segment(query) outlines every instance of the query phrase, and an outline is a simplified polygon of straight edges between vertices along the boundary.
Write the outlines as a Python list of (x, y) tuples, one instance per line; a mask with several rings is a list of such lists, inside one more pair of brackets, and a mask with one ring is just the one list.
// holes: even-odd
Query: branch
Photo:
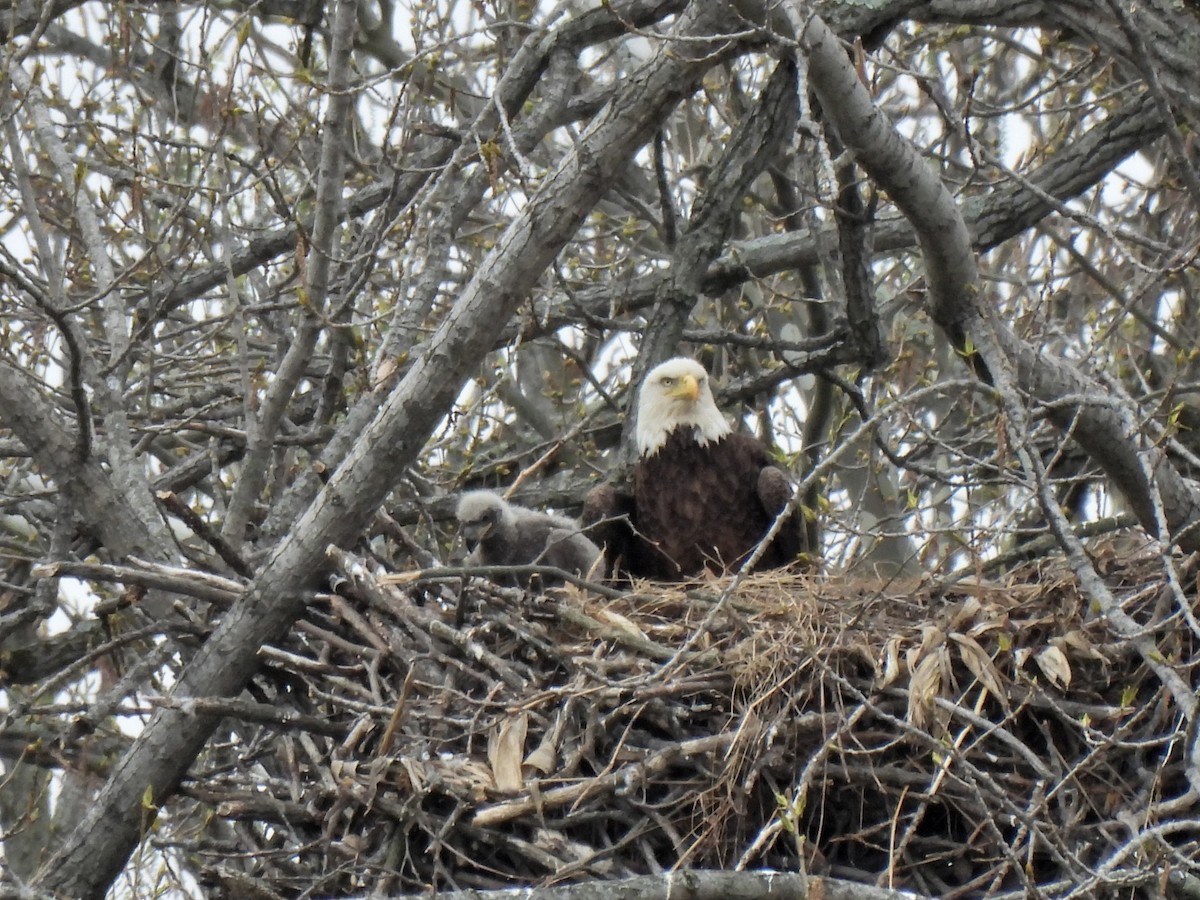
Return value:
[(549, 810), (579, 802), (598, 793), (611, 794), (624, 785), (648, 782), (679, 760), (708, 754), (719, 755), (728, 751), (736, 736), (736, 731), (681, 741), (666, 746), (644, 759), (616, 768), (612, 768), (593, 778), (562, 786), (533, 792), (526, 796), (479, 808), (469, 820), (474, 827), (489, 828), (522, 816), (537, 808)]
[[(542, 70), (552, 52), (574, 54), (590, 46), (622, 36), (627, 22), (639, 25), (649, 24), (677, 11), (684, 6), (683, 0), (626, 0), (619, 2), (606, 3), (567, 22), (557, 31), (549, 33), (539, 45), (541, 54), (511, 85), (515, 97), (504, 101), (509, 114), (518, 109), (537, 84)], [(155, 314), (144, 316), (147, 329), (161, 317), (222, 284), (229, 268), (239, 277), (296, 248), (298, 235), (312, 233), (313, 224), (311, 219), (298, 223), (292, 222), (233, 251), (231, 264), (220, 259), (198, 273), (180, 281), (162, 295), (152, 295), (150, 306)], [(374, 184), (354, 194), (346, 203), (344, 217), (348, 220), (360, 217), (393, 199), (398, 208), (404, 208), (427, 182), (431, 174), (441, 170), (458, 146), (447, 140), (448, 133), (430, 130), (424, 145), (406, 155), (403, 169), (394, 182)], [(547, 127), (557, 127), (565, 122), (549, 122)], [(510, 81), (507, 71), (503, 82)]]
[(0, 262), (0, 272), (23, 290), (31, 299), (58, 327), (67, 349), (69, 362), (67, 382), (77, 421), (75, 455), (81, 462), (91, 454), (92, 419), (83, 374), (85, 366), (91, 371), (97, 370), (85, 337), (75, 321), (61, 311), (67, 308), (64, 279), (39, 210), (38, 197), (32, 182), (9, 103), (5, 103), (5, 136), (11, 151), (13, 174), (23, 201), (28, 228), (41, 256), (48, 289), (44, 292), (18, 269)]
[[(1160, 137), (1166, 126), (1150, 99), (1138, 96), (1050, 159), (1023, 182), (1008, 183), (988, 195), (965, 201), (961, 211), (976, 251), (982, 252), (995, 247), (1057, 211), (1070, 219), (1079, 215), (1064, 203), (1096, 185), (1123, 159)], [(822, 262), (819, 249), (837, 241), (833, 225), (824, 233), (815, 234), (805, 228), (733, 243), (706, 271), (701, 290), (714, 295), (750, 280)], [(597, 317), (612, 309), (635, 310), (650, 306), (670, 272), (656, 272), (621, 282), (620, 286), (606, 285), (577, 291), (571, 301)], [(877, 255), (911, 249), (917, 241), (911, 223), (901, 215), (874, 222), (872, 238)], [(564, 320), (547, 317), (547, 328), (560, 327)], [(512, 335), (505, 333), (500, 340), (510, 341)]]
[(86, 0), (20, 0), (9, 0), (0, 7), (0, 46), (9, 44), (14, 37), (38, 33), (44, 31), (49, 22), (66, 12), (84, 4)]
[[(420, 205), (430, 212), (409, 242), (409, 271), (416, 273), (404, 287), (407, 302), (398, 305), (376, 356), (373, 379), (388, 386), (391, 382), (378, 374), (394, 367), (395, 359), (412, 355), (416, 337), (424, 333), (432, 309), (445, 286), (446, 250), (452, 238), (509, 161), (504, 153), (485, 163), (479, 148), (497, 137), (501, 108), (510, 119), (520, 112), (536, 88), (542, 90), (542, 101), (505, 136), (514, 156), (531, 152), (548, 132), (558, 126), (574, 92), (573, 77), (577, 54), (594, 43), (621, 34), (627, 25), (646, 25), (683, 7), (679, 0), (629, 0), (590, 11), (524, 45), (504, 73), (496, 89), (497, 101), (485, 105), (452, 153), (447, 149), (436, 180)], [(378, 409), (378, 396), (367, 393), (355, 404), (322, 454), (323, 462), (331, 469), (344, 459)], [(277, 504), (263, 529), (268, 536), (287, 528), (317, 491), (314, 478), (298, 479), (288, 495)]]
[[(960, 0), (932, 0), (914, 6), (911, 12), (914, 21), (950, 23), (956, 26), (970, 24), (986, 26), (1041, 27), (1092, 52), (1097, 47), (1114, 59), (1132, 62), (1133, 70), (1146, 77), (1146, 67), (1153, 66), (1153, 80), (1159, 83), (1152, 90), (1165, 96), (1175, 107), (1194, 117), (1200, 111), (1195, 86), (1196, 34), (1200, 24), (1200, 9), (1193, 1), (1153, 0), (1121, 4), (1122, 14), (1114, 16), (1108, 4), (1085, 0), (1060, 0), (1056, 2), (979, 2), (965, 3)], [(1130, 29), (1140, 38), (1132, 46), (1129, 41)]]
[[(58, 135), (55, 123), (34, 81), (20, 64), (9, 66), (9, 76), (21, 95), (21, 106), (32, 120), (34, 133), (58, 179), (62, 196), (73, 199), (75, 220), (99, 290), (94, 302), (101, 303), (111, 366), (121, 365), (130, 344), (124, 299), (117, 290), (117, 277), (83, 171), (77, 173), (77, 161), (71, 157)], [(123, 387), (121, 378), (115, 373), (105, 375), (90, 364), (93, 355), (75, 347), (72, 357), (86, 365), (85, 372), (104, 420), (107, 456), (114, 481), (149, 528), (154, 529), (157, 518), (144, 472), (135, 458), (129, 425), (121, 395)], [(87, 442), (81, 437), (77, 443), (77, 452), (86, 449)], [(88, 421), (81, 420), (78, 428), (88, 428)]]
[(241, 547), (253, 508), (264, 488), (277, 433), (289, 401), (305, 373), (320, 334), (327, 302), (331, 262), (335, 247), (334, 236), (340, 220), (344, 179), (344, 138), (356, 95), (350, 89), (350, 60), (358, 7), (348, 3), (339, 4), (334, 20), (332, 48), (329, 65), (328, 104), (323, 124), (314, 222), (306, 267), (305, 302), (301, 303), (300, 323), (267, 390), (257, 420), (246, 397), (247, 453), (221, 534), (236, 550)]
[[(236, 696), (258, 668), (260, 645), (281, 635), (298, 617), (325, 564), (324, 547), (351, 543), (451, 406), (464, 381), (491, 345), (496, 322), (509, 318), (590, 211), (671, 110), (692, 91), (715, 60), (714, 52), (725, 41), (709, 39), (728, 22), (729, 10), (722, 2), (693, 4), (677, 19), (657, 55), (622, 83), (614, 100), (580, 137), (573, 151), (543, 180), (525, 208), (499, 238), (401, 381), (382, 399), (378, 413), (322, 490), (268, 559), (257, 578), (178, 677), (174, 699)], [(147, 724), (81, 821), (39, 873), (37, 886), (72, 897), (100, 898), (124, 866), (157, 807), (171, 796), (221, 718), (213, 713), (162, 708)]]
[[(728, 144), (716, 164), (702, 194), (695, 200), (688, 222), (673, 248), (671, 268), (660, 286), (643, 338), (631, 381), (639, 385), (650, 368), (676, 353), (687, 319), (701, 291), (704, 273), (720, 251), (741, 208), (741, 200), (757, 176), (778, 156), (781, 146), (794, 134), (798, 112), (795, 65), (788, 61), (778, 63), (749, 116), (734, 129)], [(627, 415), (622, 443), (626, 456), (631, 455), (636, 417)]]
[(153, 528), (131, 504), (129, 496), (115, 485), (110, 475), (94, 456), (80, 462), (76, 455), (76, 444), (59, 423), (57, 409), (47, 402), (29, 375), (6, 360), (0, 360), (0, 416), (66, 498), (88, 532), (94, 536), (117, 558), (134, 555), (166, 562), (170, 545), (159, 517), (153, 516)]
[(244, 590), (244, 585), (214, 574), (178, 568), (140, 560), (134, 557), (132, 567), (67, 561), (55, 562), (37, 566), (31, 572), (32, 577), (45, 578), (76, 577), (83, 580), (103, 582), (142, 587), (148, 590), (160, 589), (224, 606), (231, 604)]
[(809, 59), (811, 86), (819, 97), (827, 117), (864, 169), (882, 186), (913, 225), (926, 263), (929, 314), (962, 352), (995, 343), (997, 352), (1014, 365), (1016, 388), (1050, 407), (1051, 420), (1075, 439), (1125, 496), (1144, 528), (1160, 537), (1153, 492), (1161, 494), (1163, 513), (1169, 531), (1185, 550), (1200, 549), (1200, 531), (1193, 527), (1200, 519), (1200, 503), (1176, 468), (1158, 447), (1144, 445), (1141, 435), (1128, 432), (1120, 413), (1106, 403), (1058, 404), (1062, 397), (1106, 397), (1108, 392), (1079, 369), (1059, 359), (1049, 357), (1016, 336), (982, 301), (978, 270), (968, 229), (947, 188), (874, 104), (839, 40), (817, 16), (805, 24), (800, 42)]
[[(600, 883), (585, 883), (536, 889), (481, 891), (477, 890), (438, 892), (438, 900), (503, 900), (517, 896), (527, 900), (611, 900), (618, 897), (636, 897), (642, 900), (769, 900), (775, 898), (794, 900), (910, 900), (920, 897), (916, 893), (886, 889), (843, 880), (812, 876), (806, 873), (765, 871), (735, 872), (704, 870), (686, 870)], [(419, 895), (397, 895), (398, 900)]]
[[(801, 44), (808, 55), (812, 85), (828, 117), (864, 168), (879, 182), (915, 226), (926, 263), (930, 314), (963, 351), (970, 345), (981, 355), (1003, 410), (1008, 439), (1030, 480), (1037, 485), (1044, 513), (1065, 551), (1082, 591), (1105, 615), (1113, 632), (1128, 640), (1155, 674), (1188, 722), (1195, 722), (1198, 704), (1186, 679), (1176, 672), (1151, 634), (1127, 614), (1097, 572), (1060, 508), (1039, 455), (1028, 447), (1030, 423), (1024, 396), (1050, 405), (1049, 416), (1095, 460), (1126, 495), (1145, 528), (1156, 535), (1171, 529), (1185, 548), (1198, 549), (1197, 498), (1159, 447), (1145, 444), (1133, 420), (1123, 419), (1122, 403), (1053, 402), (1066, 397), (1104, 397), (1106, 392), (1078, 369), (1040, 354), (1012, 333), (982, 301), (979, 276), (967, 229), (948, 190), (874, 105), (838, 39), (817, 16), (803, 25)], [(1193, 789), (1200, 788), (1200, 763), (1192, 746), (1187, 774)]]

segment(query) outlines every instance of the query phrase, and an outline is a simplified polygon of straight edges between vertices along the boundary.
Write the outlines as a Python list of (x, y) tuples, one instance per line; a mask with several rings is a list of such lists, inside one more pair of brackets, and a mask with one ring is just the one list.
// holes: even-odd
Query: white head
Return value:
[(650, 371), (642, 385), (639, 397), (636, 436), (639, 454), (648, 457), (662, 447), (670, 433), (679, 427), (692, 428), (697, 441), (701, 445), (718, 440), (730, 433), (731, 427), (716, 405), (712, 394), (707, 372), (699, 363), (684, 357), (677, 357), (662, 363)]

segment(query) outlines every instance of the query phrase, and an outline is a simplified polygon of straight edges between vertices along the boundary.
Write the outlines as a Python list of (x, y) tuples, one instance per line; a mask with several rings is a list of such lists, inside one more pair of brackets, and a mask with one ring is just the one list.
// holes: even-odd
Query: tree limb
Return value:
[[(399, 476), (423, 448), (426, 439), (455, 398), (464, 379), (491, 345), (495, 322), (507, 319), (633, 154), (650, 138), (667, 112), (692, 91), (714, 61), (713, 50), (724, 42), (705, 39), (720, 32), (730, 13), (724, 3), (710, 2), (690, 5), (670, 30), (686, 41), (665, 41), (665, 48), (623, 83), (615, 99), (581, 136), (574, 150), (547, 176), (477, 270), (406, 375), (382, 401), (379, 412), (327, 484), (270, 557), (258, 577), (179, 676), (173, 698), (234, 697), (257, 670), (259, 646), (281, 634), (301, 613), (323, 567), (325, 546), (349, 544)], [(86, 815), (37, 876), (39, 887), (75, 897), (100, 898), (128, 860), (154, 810), (172, 794), (219, 720), (219, 715), (165, 708), (156, 713), (117, 766)]]
[(1070, 433), (1120, 490), (1145, 528), (1155, 535), (1160, 533), (1151, 497), (1156, 489), (1161, 495), (1167, 526), (1186, 550), (1200, 549), (1200, 533), (1193, 527), (1200, 516), (1200, 501), (1162, 450), (1147, 444), (1142, 436), (1128, 433), (1121, 416), (1107, 404), (1058, 405), (1057, 401), (1066, 396), (1106, 396), (1108, 392), (1072, 364), (1045, 354), (1020, 339), (984, 305), (969, 231), (948, 190), (873, 103), (839, 40), (818, 17), (809, 20), (800, 41), (809, 58), (811, 82), (831, 123), (865, 169), (882, 186), (914, 226), (925, 261), (930, 315), (961, 351), (995, 341), (1001, 353), (1013, 362), (1018, 387), (1039, 402), (1051, 404), (1050, 416), (1065, 432)]
[[(593, 882), (520, 890), (518, 896), (532, 900), (610, 900), (614, 897), (636, 897), (640, 900), (771, 900), (775, 898), (790, 900), (920, 900), (920, 895), (910, 891), (898, 891), (837, 879), (816, 876), (801, 872), (685, 870), (627, 879), (615, 882)], [(439, 900), (501, 900), (514, 896), (513, 889), (491, 891), (455, 891), (438, 893)], [(418, 895), (397, 895), (399, 900)]]

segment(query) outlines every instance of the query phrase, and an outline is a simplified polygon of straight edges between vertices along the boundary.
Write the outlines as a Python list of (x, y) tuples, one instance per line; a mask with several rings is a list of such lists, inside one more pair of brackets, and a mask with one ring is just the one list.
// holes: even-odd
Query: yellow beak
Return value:
[(669, 396), (674, 399), (686, 399), (691, 402), (696, 402), (700, 395), (700, 386), (698, 381), (693, 375), (684, 375), (679, 381), (677, 385), (669, 392)]

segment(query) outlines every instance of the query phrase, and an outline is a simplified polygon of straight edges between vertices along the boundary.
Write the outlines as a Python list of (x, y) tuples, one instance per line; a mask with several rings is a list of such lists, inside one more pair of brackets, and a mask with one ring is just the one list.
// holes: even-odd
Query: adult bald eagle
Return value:
[[(566, 517), (530, 509), (508, 502), (492, 491), (477, 490), (465, 493), (460, 497), (456, 507), (456, 517), (470, 552), (466, 562), (473, 565), (497, 565), (504, 566), (538, 564), (556, 567), (574, 574), (587, 576), (600, 557), (600, 549), (583, 533), (578, 523)], [(531, 578), (526, 575), (512, 578), (515, 583), (528, 588)]]
[[(766, 448), (753, 436), (734, 432), (714, 401), (706, 370), (695, 361), (680, 357), (662, 363), (648, 373), (639, 394), (636, 435), (639, 458), (632, 472), (632, 494), (623, 493), (606, 484), (593, 489), (586, 497), (582, 519), (592, 536), (604, 549), (611, 574), (677, 581), (696, 576), (706, 568), (718, 572), (735, 571), (746, 561), (791, 497), (792, 489), (785, 472), (773, 464)], [(777, 568), (795, 562), (803, 546), (798, 515), (788, 519), (760, 559), (758, 568)]]

